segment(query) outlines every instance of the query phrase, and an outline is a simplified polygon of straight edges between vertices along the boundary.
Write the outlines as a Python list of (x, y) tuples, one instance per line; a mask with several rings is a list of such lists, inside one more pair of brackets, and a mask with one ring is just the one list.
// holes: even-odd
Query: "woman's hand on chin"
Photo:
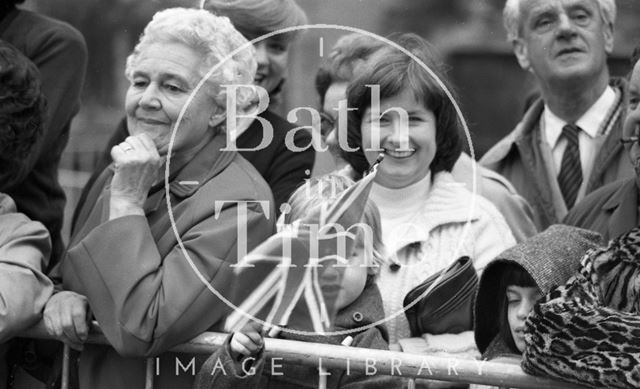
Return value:
[(115, 172), (111, 182), (110, 220), (127, 215), (144, 215), (143, 207), (149, 190), (158, 179), (163, 160), (160, 156), (152, 139), (146, 133), (127, 137), (125, 141), (111, 148), (111, 156), (113, 160)]

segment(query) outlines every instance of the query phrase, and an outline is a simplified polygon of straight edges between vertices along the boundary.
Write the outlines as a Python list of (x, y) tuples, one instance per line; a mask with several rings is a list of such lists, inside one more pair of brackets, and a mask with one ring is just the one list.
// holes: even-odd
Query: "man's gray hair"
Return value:
[[(509, 42), (512, 42), (520, 36), (520, 18), (521, 4), (523, 0), (507, 0), (503, 12), (503, 20), (505, 28), (507, 32), (507, 38)], [(599, 4), (601, 12), (601, 15), (605, 23), (613, 25), (616, 17), (617, 10), (615, 0), (597, 0)]]

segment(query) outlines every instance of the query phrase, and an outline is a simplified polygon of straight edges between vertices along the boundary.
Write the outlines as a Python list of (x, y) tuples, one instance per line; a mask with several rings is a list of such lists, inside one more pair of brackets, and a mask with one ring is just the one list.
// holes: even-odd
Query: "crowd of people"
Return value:
[[(154, 357), (156, 388), (448, 387), (455, 384), (317, 369), (285, 362), (279, 375), (264, 350), (264, 337), (469, 359), (521, 361), (525, 371), (588, 385), (633, 388), (640, 384), (640, 351), (637, 325), (640, 308), (640, 46), (632, 55), (628, 78), (610, 78), (606, 60), (614, 45), (615, 0), (506, 0), (503, 14), (507, 38), (522, 69), (533, 74), (541, 95), (529, 103), (521, 121), (477, 163), (463, 151), (464, 128), (442, 60), (428, 42), (412, 33), (390, 35), (393, 46), (375, 37), (354, 32), (341, 37), (314, 73), (320, 111), (307, 132), (279, 116), (272, 107), (280, 101), (291, 50), (309, 18), (294, 0), (206, 0), (192, 8), (168, 8), (153, 15), (122, 68), (129, 82), (122, 115), (75, 209), (66, 248), (61, 235), (65, 199), (57, 174), (59, 160), (67, 142), (71, 120), (78, 110), (88, 53), (82, 35), (70, 25), (20, 8), (16, 0), (0, 4), (0, 322), (0, 388), (55, 387), (60, 384), (61, 343), (22, 338), (21, 332), (41, 321), (51, 337), (73, 347), (71, 385), (80, 388), (142, 388), (147, 374), (147, 358)], [(279, 291), (268, 289), (258, 312), (271, 312), (232, 329), (224, 345), (211, 355), (174, 354), (168, 350), (206, 331), (229, 331), (230, 301), (260, 288), (271, 276), (264, 265), (238, 270), (266, 246), (284, 263), (303, 251), (314, 271), (289, 272)], [(579, 342), (563, 336), (562, 353), (551, 333), (561, 312), (574, 311), (581, 321), (567, 319), (566, 330), (581, 334)], [(336, 171), (310, 179), (318, 143), (335, 158)], [(97, 322), (110, 345), (86, 344), (93, 320)], [(579, 362), (595, 357), (616, 368), (582, 372)], [(176, 361), (193, 359), (198, 374), (176, 373)], [(293, 242), (286, 240), (296, 231), (306, 231)], [(545, 362), (545, 355), (560, 361), (554, 367)], [(594, 320), (584, 306), (599, 314)], [(272, 134), (263, 145), (265, 130)]]

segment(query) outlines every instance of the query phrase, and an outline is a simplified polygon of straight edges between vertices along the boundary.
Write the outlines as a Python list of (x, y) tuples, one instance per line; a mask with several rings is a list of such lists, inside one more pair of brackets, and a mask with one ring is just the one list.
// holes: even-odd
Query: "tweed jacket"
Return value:
[[(95, 182), (78, 217), (78, 223), (67, 253), (61, 265), (64, 287), (86, 296), (95, 316), (112, 347), (86, 345), (79, 359), (80, 388), (130, 388), (144, 386), (145, 357), (159, 355), (155, 388), (191, 388), (194, 374), (174, 374), (176, 362), (175, 355), (161, 354), (173, 346), (186, 341), (207, 330), (219, 328), (230, 308), (209, 290), (209, 285), (223, 296), (228, 296), (233, 270), (229, 265), (235, 263), (243, 248), (239, 247), (238, 225), (246, 224), (246, 251), (250, 250), (274, 232), (275, 220), (272, 209), (267, 213), (256, 201), (272, 202), (271, 194), (265, 182), (248, 162), (233, 151), (222, 151), (225, 136), (221, 134), (207, 144), (170, 179), (168, 199), (163, 183), (152, 187), (144, 207), (145, 216), (132, 215), (109, 220), (108, 215), (112, 167), (107, 168)], [(233, 201), (248, 201), (245, 220), (240, 206)], [(167, 199), (171, 203), (172, 221), (167, 208)]]
[[(253, 375), (244, 374), (240, 365), (233, 361), (230, 355), (229, 336), (224, 346), (211, 355), (198, 374), (194, 389), (220, 389), (231, 388), (235, 389), (252, 388), (286, 389), (307, 388), (318, 388), (318, 366), (307, 366), (289, 363), (285, 360), (270, 358), (278, 355), (265, 356), (264, 351), (259, 354), (253, 364)], [(370, 283), (353, 303), (338, 312), (336, 318), (335, 331), (341, 331), (350, 329), (357, 330), (349, 335), (354, 338), (351, 347), (357, 347), (384, 350), (388, 349), (388, 335), (383, 323), (361, 331), (356, 329), (381, 320), (384, 316), (381, 301), (380, 293), (375, 283)], [(328, 369), (327, 388), (403, 388), (402, 378), (378, 375), (365, 375), (333, 369)], [(332, 335), (328, 336), (312, 335), (304, 335), (282, 332), (280, 338), (309, 342), (339, 345), (347, 335)], [(283, 365), (277, 369), (282, 375), (271, 375), (272, 367)], [(250, 371), (248, 363), (244, 370)]]
[(589, 229), (600, 233), (606, 241), (617, 237), (629, 231), (640, 224), (638, 217), (638, 185), (635, 179), (629, 179), (609, 184), (593, 192), (574, 207), (564, 219), (563, 223)]
[[(552, 161), (547, 157), (542, 145), (547, 145), (542, 138), (539, 124), (545, 103), (539, 98), (531, 106), (515, 129), (487, 152), (480, 161), (480, 163), (502, 175), (510, 181), (516, 189), (532, 206), (534, 213), (534, 221), (539, 231), (546, 229), (549, 225), (560, 222), (568, 211), (559, 188)], [(610, 116), (611, 127), (595, 159), (592, 171), (587, 184), (587, 194), (606, 184), (620, 179), (635, 176), (626, 152), (619, 140), (622, 136), (622, 128), (626, 103), (626, 82), (615, 78), (610, 84), (621, 91), (621, 100)]]

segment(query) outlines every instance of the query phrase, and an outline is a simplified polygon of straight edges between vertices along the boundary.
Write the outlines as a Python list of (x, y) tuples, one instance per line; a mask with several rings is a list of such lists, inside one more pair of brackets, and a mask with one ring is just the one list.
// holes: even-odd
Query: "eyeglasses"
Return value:
[(320, 119), (321, 119), (320, 123), (321, 135), (323, 136), (327, 136), (330, 132), (334, 130), (336, 126), (336, 119), (335, 119), (330, 115), (325, 112), (320, 112)]

